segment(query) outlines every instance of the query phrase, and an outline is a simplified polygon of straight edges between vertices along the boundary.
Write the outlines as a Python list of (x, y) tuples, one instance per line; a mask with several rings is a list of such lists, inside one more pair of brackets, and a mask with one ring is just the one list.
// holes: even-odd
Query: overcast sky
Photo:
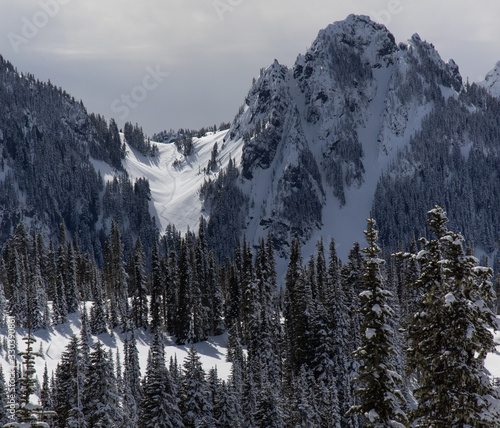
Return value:
[(78, 99), (82, 99), (88, 110), (116, 119), (121, 127), (125, 121), (138, 122), (149, 135), (164, 129), (185, 127), (194, 129), (232, 120), (250, 87), (252, 77), (258, 76), (260, 68), (269, 66), (276, 57), (280, 63), (292, 66), (298, 54), (306, 51), (320, 30), (332, 22), (345, 19), (350, 13), (369, 15), (373, 19), (386, 25), (400, 43), (415, 33), (433, 44), (445, 60), (453, 58), (460, 68), (463, 77), (479, 82), (500, 58), (500, 2), (496, 0), (477, 0), (473, 2), (458, 0), (307, 0), (117, 0), (0, 0), (0, 53), (21, 71), (32, 73), (41, 80), (49, 79)]

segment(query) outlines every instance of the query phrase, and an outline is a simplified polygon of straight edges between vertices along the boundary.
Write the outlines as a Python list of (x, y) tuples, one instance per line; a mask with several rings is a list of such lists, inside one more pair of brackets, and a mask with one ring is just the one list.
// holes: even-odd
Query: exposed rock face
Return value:
[[(393, 35), (382, 25), (375, 23), (365, 16), (350, 15), (346, 20), (335, 23), (320, 31), (316, 40), (304, 55), (299, 55), (292, 69), (275, 62), (257, 79), (246, 98), (244, 107), (233, 123), (229, 135), (232, 141), (244, 139), (245, 143), (241, 159), (239, 185), (250, 201), (248, 215), (241, 229), (254, 244), (269, 231), (273, 233), (278, 248), (285, 254), (292, 237), (300, 236), (305, 243), (320, 236), (334, 235), (343, 228), (359, 228), (349, 245), (360, 236), (370, 209), (378, 216), (382, 237), (392, 244), (408, 238), (402, 227), (407, 227), (410, 235), (425, 226), (425, 211), (435, 203), (446, 204), (453, 222), (454, 207), (462, 214), (465, 210), (454, 206), (448, 185), (460, 175), (463, 180), (477, 167), (467, 164), (469, 150), (484, 141), (471, 142), (476, 131), (468, 126), (470, 120), (488, 121), (487, 114), (478, 103), (478, 86), (464, 87), (458, 67), (453, 61), (444, 62), (432, 44), (421, 40), (417, 33), (405, 43), (397, 44)], [(423, 153), (439, 149), (447, 153), (459, 151), (463, 164), (457, 161), (445, 168), (444, 175), (438, 179), (434, 173), (428, 173), (437, 183), (431, 185), (425, 178), (427, 170), (441, 170), (438, 159), (448, 159), (448, 155), (426, 157), (426, 166), (422, 162)], [(460, 131), (434, 126), (432, 118), (439, 123), (456, 114), (458, 108), (464, 116), (465, 123)], [(404, 189), (398, 188), (399, 195), (389, 203), (387, 197), (403, 180), (408, 180)], [(481, 206), (472, 194), (466, 205)], [(458, 225), (466, 223), (457, 218)]]

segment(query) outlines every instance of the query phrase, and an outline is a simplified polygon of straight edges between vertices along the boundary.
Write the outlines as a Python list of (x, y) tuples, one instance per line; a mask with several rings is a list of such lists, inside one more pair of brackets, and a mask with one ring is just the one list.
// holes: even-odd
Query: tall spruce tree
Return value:
[(67, 264), (66, 268), (65, 281), (66, 301), (69, 313), (75, 312), (78, 308), (79, 296), (78, 287), (77, 256), (73, 247), (73, 243), (69, 243), (67, 250)]
[(116, 379), (113, 368), (113, 363), (109, 358), (108, 354), (99, 340), (97, 343), (93, 345), (84, 390), (85, 401), (84, 412), (87, 422), (90, 427), (108, 428), (119, 427), (123, 424), (123, 414), (117, 390)]
[(165, 359), (163, 339), (160, 333), (156, 332), (148, 356), (148, 360), (144, 382), (144, 393), (140, 408), (140, 412), (137, 426), (140, 428), (179, 428), (183, 427), (181, 415), (177, 404), (176, 393), (174, 385), (165, 364)]
[(101, 283), (99, 279), (96, 279), (94, 286), (94, 301), (90, 313), (90, 332), (94, 335), (98, 335), (103, 333), (107, 331), (107, 322), (105, 310), (105, 302)]
[(40, 404), (42, 408), (42, 419), (44, 413), (52, 411), (53, 406), (52, 397), (52, 391), (50, 387), (48, 372), (47, 363), (45, 363), (42, 384), (40, 392)]
[(177, 275), (178, 280), (177, 284), (178, 288), (177, 297), (177, 305), (175, 309), (174, 328), (177, 344), (184, 344), (189, 341), (192, 328), (192, 310), (191, 287), (192, 276), (191, 267), (189, 261), (189, 251), (187, 243), (185, 239), (181, 241)]
[(361, 332), (361, 345), (354, 353), (360, 364), (359, 374), (356, 380), (361, 386), (356, 392), (360, 399), (360, 404), (353, 406), (349, 412), (364, 415), (366, 427), (380, 428), (385, 427), (404, 428), (407, 421), (407, 417), (401, 407), (405, 400), (398, 386), (402, 381), (401, 376), (394, 371), (393, 359), (396, 354), (394, 344), (394, 330), (390, 323), (395, 314), (387, 301), (395, 296), (384, 288), (384, 277), (381, 269), (385, 261), (379, 257), (380, 249), (377, 244), (378, 238), (378, 232), (375, 228), (375, 220), (370, 218), (365, 233), (368, 246), (361, 251), (365, 254), (363, 264), (362, 285), (364, 289), (360, 294), (362, 305), (360, 312), (362, 317)]
[(180, 392), (180, 408), (183, 416), (183, 420), (185, 427), (190, 428), (205, 426), (210, 427), (213, 423), (213, 408), (210, 399), (204, 372), (201, 363), (200, 357), (195, 348), (191, 347), (184, 361)]
[(464, 239), (460, 234), (447, 230), (448, 218), (443, 208), (436, 206), (429, 213), (428, 225), (434, 239), (420, 238), (422, 249), (418, 254), (400, 254), (400, 256), (413, 258), (419, 262), (421, 269), (420, 276), (413, 285), (421, 294), (417, 311), (410, 323), (408, 331), (408, 367), (416, 376), (418, 385), (414, 392), (419, 405), (412, 415), (415, 427), (453, 427), (457, 426), (486, 427), (498, 426), (500, 422), (497, 410), (491, 406), (495, 393), (484, 370), (484, 361), (486, 354), (495, 348), (492, 331), (498, 329), (498, 322), (489, 308), (493, 298), (491, 279), (492, 275), (491, 269), (477, 266), (479, 260), (465, 254), (463, 247)]
[(62, 355), (61, 360), (57, 367), (56, 372), (54, 392), (55, 410), (57, 413), (57, 422), (59, 427), (67, 427), (82, 428), (86, 426), (86, 422), (83, 410), (85, 399), (84, 393), (85, 375), (85, 368), (83, 364), (81, 348), (77, 336), (72, 336), (70, 341)]
[(138, 237), (135, 243), (131, 263), (131, 272), (129, 272), (129, 279), (133, 287), (129, 287), (129, 292), (132, 296), (132, 315), (135, 327), (138, 328), (146, 328), (148, 325), (148, 306), (147, 297), (148, 293), (147, 278), (145, 270), (145, 256), (140, 238)]
[(47, 428), (47, 422), (54, 416), (54, 412), (48, 411), (44, 412), (43, 407), (31, 401), (31, 395), (35, 393), (37, 389), (36, 370), (34, 361), (36, 356), (41, 356), (38, 352), (34, 351), (33, 345), (36, 341), (31, 332), (31, 327), (29, 326), (27, 336), (22, 338), (26, 343), (26, 351), (17, 353), (23, 358), (24, 371), (22, 376), (19, 380), (20, 397), (20, 404), (16, 411), (18, 422), (10, 423), (6, 426), (24, 428), (24, 427), (41, 428)]
[(151, 301), (150, 305), (151, 325), (152, 330), (163, 329), (166, 317), (162, 317), (162, 308), (164, 304), (163, 299), (164, 287), (164, 283), (160, 258), (156, 238), (153, 243), (151, 266)]
[(126, 424), (132, 428), (136, 426), (138, 420), (139, 410), (139, 406), (143, 398), (143, 389), (140, 380), (140, 372), (138, 352), (134, 331), (132, 330), (130, 338), (125, 338), (124, 343), (124, 365), (123, 388), (123, 406)]
[(104, 262), (103, 279), (104, 287), (103, 291), (107, 299), (109, 299), (109, 318), (112, 328), (116, 327), (121, 323), (126, 323), (127, 315), (126, 305), (128, 296), (127, 281), (127, 275), (125, 269), (123, 253), (123, 246), (120, 233), (116, 223), (112, 220), (110, 234), (105, 243), (104, 256)]

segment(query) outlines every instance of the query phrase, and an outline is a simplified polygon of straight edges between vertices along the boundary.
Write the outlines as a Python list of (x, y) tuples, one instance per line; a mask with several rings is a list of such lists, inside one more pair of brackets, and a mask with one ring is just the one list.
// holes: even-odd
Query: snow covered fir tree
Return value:
[[(256, 78), (233, 122), (196, 130), (163, 131), (149, 139), (138, 124), (125, 123), (122, 132), (115, 121), (91, 113), (61, 89), (20, 72), (0, 56), (0, 364), (0, 425), (15, 427), (87, 428), (184, 427), (230, 428), (500, 427), (500, 369), (493, 370), (500, 286), (498, 240), (500, 236), (500, 195), (498, 187), (500, 100), (486, 84), (464, 84), (455, 63), (442, 61), (434, 46), (416, 36), (398, 45), (388, 29), (364, 16), (350, 15), (346, 20), (328, 26), (290, 69), (276, 61)], [(5, 407), (10, 399), (16, 403), (15, 422)], [(13, 365), (7, 356), (14, 349), (19, 351)]]
[[(48, 305), (37, 309), (49, 328), (61, 326), (61, 319), (72, 316), (65, 297), (70, 295), (62, 277), (73, 271), (77, 309), (81, 314), (80, 336), (72, 336), (54, 372), (45, 374), (42, 389), (32, 364), (36, 353), (29, 332), (24, 367), (17, 379), (20, 403), (31, 403), (29, 397), (37, 394), (40, 405), (19, 407), (19, 423), (34, 423), (33, 411), (54, 417), (51, 427), (120, 426), (193, 427), (197, 426), (244, 427), (316, 426), (321, 427), (498, 426), (500, 395), (483, 365), (487, 354), (495, 349), (492, 331), (497, 330), (491, 268), (478, 266), (478, 259), (465, 253), (463, 236), (446, 228), (447, 218), (441, 207), (430, 210), (428, 224), (434, 239), (420, 238), (421, 250), (416, 253), (402, 251), (383, 259), (374, 220), (370, 218), (366, 232), (367, 248), (354, 245), (345, 264), (339, 260), (333, 239), (326, 255), (322, 240), (318, 241), (316, 252), (304, 263), (299, 239), (294, 240), (283, 289), (277, 283), (272, 236), (262, 241), (255, 254), (245, 239), (232, 258), (219, 263), (206, 245), (203, 220), (197, 234), (165, 236), (151, 246), (155, 249), (150, 264), (146, 264), (139, 241), (125, 262), (119, 233), (109, 237), (104, 259), (114, 263), (101, 269), (73, 242), (59, 243), (56, 253), (19, 225), (2, 262), (8, 313), (30, 326), (33, 311), (15, 303), (28, 300), (13, 298), (15, 291), (35, 298), (51, 290), (67, 305)], [(165, 343), (193, 344), (226, 331), (228, 335), (226, 358), (233, 364), (229, 377), (220, 379), (216, 370), (204, 371), (197, 348), (191, 347), (183, 364), (165, 355)], [(136, 335), (152, 332), (147, 367), (140, 367)], [(108, 348), (101, 342), (114, 330), (124, 337), (123, 351)], [(50, 268), (71, 254), (79, 255), (56, 276)], [(91, 301), (90, 318), (81, 304)], [(33, 290), (15, 284), (38, 284)], [(148, 298), (138, 303), (141, 288)], [(38, 260), (45, 260), (42, 270)]]

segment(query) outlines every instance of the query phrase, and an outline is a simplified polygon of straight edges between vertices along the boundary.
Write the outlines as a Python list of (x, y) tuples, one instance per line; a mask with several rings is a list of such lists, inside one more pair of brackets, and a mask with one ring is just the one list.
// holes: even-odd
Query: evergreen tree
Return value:
[[(361, 345), (360, 330), (359, 307), (360, 309), (359, 295), (362, 290), (362, 283), (363, 261), (359, 243), (355, 242), (348, 256), (348, 262), (340, 268), (340, 274), (341, 277), (340, 282), (342, 289), (338, 295), (345, 298), (339, 302), (341, 311), (336, 319), (339, 326), (345, 326), (345, 331), (344, 340), (339, 336), (337, 344), (343, 348), (343, 353), (340, 358), (344, 364), (337, 374), (339, 402), (341, 403), (341, 409), (342, 425), (352, 426), (354, 427), (359, 425), (359, 420), (362, 416), (347, 414), (348, 411), (355, 402), (354, 395), (354, 378), (358, 370), (358, 364), (356, 360), (349, 356)], [(338, 319), (344, 314), (344, 320)], [(340, 327), (339, 333), (343, 330)]]
[(285, 279), (285, 306), (284, 310), (286, 338), (287, 342), (287, 354), (286, 359), (289, 372), (289, 377), (291, 380), (291, 374), (297, 374), (302, 364), (296, 354), (296, 344), (299, 336), (298, 329), (301, 328), (297, 319), (298, 314), (297, 305), (300, 299), (299, 297), (298, 284), (302, 271), (302, 259), (299, 239), (294, 239), (292, 243), (289, 263)]
[(265, 379), (258, 391), (256, 407), (254, 417), (256, 427), (263, 428), (271, 427), (280, 428), (285, 427), (281, 402), (279, 394), (279, 390), (277, 390)]
[(82, 428), (86, 426), (85, 416), (83, 412), (84, 408), (85, 398), (84, 394), (85, 370), (83, 363), (81, 350), (77, 336), (72, 336), (70, 341), (62, 355), (61, 360), (56, 369), (56, 374), (54, 392), (55, 410), (57, 414), (58, 427), (69, 427)]
[(254, 330), (259, 323), (260, 312), (260, 296), (254, 270), (253, 261), (253, 257), (250, 245), (246, 240), (244, 235), (241, 251), (241, 263), (239, 267), (240, 271), (241, 303), (240, 312), (243, 343), (247, 344), (251, 342), (257, 332)]
[(193, 313), (193, 322), (194, 342), (206, 340), (209, 334), (213, 334), (213, 312), (212, 310), (214, 287), (209, 276), (209, 265), (207, 244), (205, 238), (205, 232), (206, 222), (201, 215), (198, 230), (198, 236), (191, 252), (191, 261), (193, 268), (193, 273), (191, 285), (191, 293)]
[[(68, 252), (66, 230), (64, 222), (60, 223), (59, 243), (56, 254), (56, 275), (57, 301), (54, 302), (56, 308), (54, 311), (55, 324), (61, 324), (67, 322), (67, 317), (69, 312), (68, 299), (67, 294), (71, 287), (71, 284), (66, 284), (70, 279), (68, 276)], [(70, 297), (73, 303), (73, 296)]]
[[(123, 395), (124, 389), (124, 384), (122, 368), (120, 357), (119, 349), (116, 350), (115, 366), (116, 380), (117, 390), (120, 397), (124, 396)], [(112, 355), (112, 351), (110, 348), (110, 355)], [(112, 360), (111, 356), (110, 359)]]
[(145, 271), (145, 256), (140, 238), (138, 237), (136, 240), (132, 256), (132, 263), (131, 261), (132, 270), (129, 274), (129, 279), (131, 279), (132, 286), (129, 290), (132, 297), (132, 315), (135, 327), (138, 328), (146, 328), (148, 325), (148, 307), (147, 296), (148, 294), (147, 279)]
[(316, 389), (316, 401), (317, 415), (319, 422), (319, 426), (327, 428), (341, 428), (340, 404), (338, 398), (337, 388), (335, 387), (335, 383), (329, 386), (322, 380), (320, 380)]
[[(238, 270), (236, 266), (236, 262), (230, 262), (228, 258), (226, 262), (226, 274), (224, 278), (225, 296), (225, 303), (224, 312), (226, 325), (230, 328), (236, 323), (240, 323), (241, 292), (240, 281), (238, 275)], [(235, 254), (235, 259), (237, 258)]]
[(222, 281), (219, 280), (220, 276), (217, 272), (217, 266), (215, 253), (211, 250), (208, 255), (208, 270), (207, 277), (208, 293), (209, 315), (209, 319), (211, 327), (209, 331), (210, 335), (219, 335), (223, 333), (225, 329), (224, 312), (224, 301), (222, 289)]
[(151, 325), (152, 330), (162, 329), (164, 325), (164, 321), (166, 318), (162, 317), (162, 308), (164, 304), (162, 297), (163, 297), (164, 286), (160, 258), (156, 239), (153, 244), (151, 267), (151, 301), (150, 305)]
[(175, 309), (174, 328), (177, 344), (185, 344), (189, 339), (190, 332), (192, 327), (191, 284), (191, 280), (192, 276), (191, 269), (189, 262), (189, 250), (186, 242), (183, 238), (181, 242), (178, 266), (178, 284), (177, 282), (178, 292), (177, 294), (178, 298), (177, 305)]
[(287, 426), (300, 427), (306, 427), (319, 426), (319, 416), (316, 411), (314, 390), (314, 381), (312, 377), (308, 375), (306, 367), (302, 366), (297, 377), (293, 380), (293, 387), (289, 399), (289, 412)]
[(11, 316), (15, 316), (17, 326), (26, 327), (28, 322), (27, 294), (26, 285), (26, 272), (24, 264), (21, 257), (20, 257), (16, 248), (9, 249), (10, 254), (9, 257), (9, 269), (11, 295), (9, 301), (9, 313)]
[(318, 319), (317, 307), (312, 298), (312, 292), (309, 272), (307, 268), (303, 267), (299, 276), (294, 285), (293, 292), (289, 293), (289, 314), (285, 320), (287, 328), (293, 329), (287, 332), (287, 337), (289, 344), (290, 361), (292, 372), (295, 376), (304, 364), (310, 367), (315, 356), (315, 340), (314, 333), (317, 328), (316, 322)]
[(117, 327), (120, 322), (124, 323), (127, 317), (126, 304), (128, 296), (127, 283), (127, 275), (125, 269), (123, 254), (123, 247), (119, 230), (116, 223), (112, 220), (110, 234), (105, 243), (103, 279), (105, 296), (109, 299), (109, 305), (110, 321), (113, 328)]
[(96, 279), (94, 287), (94, 301), (90, 313), (90, 332), (94, 335), (98, 335), (103, 333), (107, 331), (107, 326), (105, 310), (105, 303), (101, 283), (100, 281)]
[(206, 305), (209, 304), (206, 288), (208, 284), (205, 282), (207, 277), (206, 270), (207, 260), (202, 260), (198, 261), (198, 258), (202, 258), (207, 255), (203, 251), (199, 251), (197, 247), (190, 247), (190, 255), (189, 260), (192, 267), (192, 274), (190, 284), (190, 293), (191, 321), (189, 333), (188, 342), (193, 343), (199, 342), (204, 340), (208, 337), (208, 333), (210, 322), (208, 318), (209, 314), (209, 307)]
[(53, 305), (53, 320), (54, 324), (62, 324), (67, 322), (68, 310), (66, 299), (66, 292), (64, 282), (63, 274), (59, 271), (57, 275), (54, 300)]
[(90, 330), (87, 309), (84, 301), (81, 307), (81, 320), (80, 339), (82, 356), (82, 360), (85, 367), (88, 366), (90, 353), (90, 345), (91, 341)]
[(236, 359), (232, 364), (230, 376), (228, 380), (228, 392), (230, 396), (232, 413), (233, 427), (244, 427), (243, 420), (244, 420), (243, 411), (243, 393), (244, 371), (244, 365), (243, 354), (241, 351), (241, 359)]
[(0, 364), (0, 426), (2, 426), (7, 423), (8, 419), (7, 404), (6, 397), (7, 399), (7, 391), (4, 374), (3, 372), (3, 368)]
[(500, 420), (497, 411), (490, 405), (496, 395), (484, 370), (484, 361), (486, 354), (495, 348), (492, 331), (498, 329), (498, 322), (488, 306), (492, 301), (493, 293), (491, 281), (492, 274), (491, 269), (477, 266), (479, 260), (465, 254), (463, 248), (464, 238), (459, 234), (448, 230), (446, 226), (448, 219), (443, 208), (435, 206), (429, 213), (428, 226), (435, 239), (420, 239), (423, 249), (417, 254), (403, 254), (418, 261), (421, 268), (420, 276), (413, 285), (421, 292), (418, 309), (410, 324), (408, 332), (408, 366), (417, 376), (418, 386), (414, 392), (419, 405), (412, 415), (417, 427), (432, 426), (440, 427), (459, 426), (486, 427), (498, 426)]
[(47, 412), (52, 410), (53, 406), (52, 399), (52, 393), (49, 382), (49, 378), (48, 373), (47, 364), (45, 363), (43, 378), (42, 383), (42, 387), (40, 393), (40, 402), (42, 409), (42, 417), (43, 419), (43, 414)]
[(57, 291), (57, 270), (55, 262), (55, 254), (52, 239), (49, 242), (49, 247), (46, 258), (47, 264), (45, 268), (45, 275), (47, 282), (47, 294), (48, 300), (52, 300), (55, 306)]
[(257, 408), (257, 388), (255, 384), (254, 378), (251, 374), (249, 369), (245, 374), (245, 376), (242, 382), (241, 404), (242, 414), (242, 426), (251, 428), (256, 427), (255, 415)]
[(47, 328), (50, 321), (48, 311), (47, 299), (44, 281), (42, 277), (40, 263), (39, 255), (35, 244), (35, 249), (32, 256), (33, 265), (29, 277), (27, 287), (27, 314), (28, 322), (32, 329), (36, 331), (41, 328)]
[(13, 427), (21, 427), (26, 426), (36, 428), (47, 428), (47, 419), (54, 416), (53, 412), (44, 412), (42, 406), (31, 402), (31, 395), (36, 392), (36, 381), (35, 357), (40, 355), (33, 350), (33, 344), (37, 341), (31, 334), (31, 329), (29, 326), (27, 336), (22, 339), (26, 342), (26, 351), (17, 353), (23, 358), (24, 371), (23, 376), (19, 379), (20, 395), (20, 405), (16, 412), (18, 423), (8, 424)]
[(380, 249), (377, 244), (378, 232), (375, 228), (375, 221), (370, 217), (365, 233), (368, 245), (363, 251), (365, 255), (363, 266), (362, 284), (364, 288), (360, 295), (362, 306), (361, 345), (354, 354), (360, 363), (359, 375), (356, 380), (362, 386), (356, 391), (360, 399), (360, 404), (352, 407), (350, 412), (364, 415), (366, 427), (393, 427), (404, 428), (407, 418), (401, 407), (404, 400), (403, 395), (397, 386), (403, 380), (394, 370), (392, 359), (396, 353), (393, 342), (394, 332), (391, 321), (395, 314), (387, 302), (394, 295), (384, 288), (384, 278), (381, 269), (385, 261), (379, 257)]
[(204, 373), (199, 356), (195, 348), (191, 347), (185, 359), (183, 367), (183, 373), (180, 394), (180, 401), (179, 405), (182, 413), (184, 424), (186, 428), (206, 426), (212, 426), (213, 422), (213, 408), (210, 402)]
[(176, 335), (176, 321), (177, 309), (179, 301), (178, 274), (176, 257), (177, 258), (175, 251), (171, 251), (165, 261), (164, 278), (164, 283), (165, 285), (163, 289), (162, 300), (163, 300), (162, 311), (163, 317), (166, 324), (166, 330), (171, 335)]
[(183, 427), (181, 416), (177, 403), (176, 392), (169, 373), (165, 365), (164, 345), (160, 334), (156, 331), (148, 356), (148, 361), (144, 383), (144, 397), (141, 402), (141, 406), (138, 423), (138, 427), (143, 428), (148, 428), (152, 427), (159, 428), (179, 428)]
[(219, 388), (219, 394), (216, 398), (214, 405), (214, 410), (215, 426), (218, 428), (239, 428), (238, 421), (238, 417), (235, 411), (236, 411), (233, 396), (230, 389), (226, 383), (227, 382), (222, 381)]
[(79, 294), (78, 290), (77, 267), (77, 256), (73, 247), (73, 243), (70, 243), (67, 248), (67, 265), (65, 271), (65, 287), (66, 301), (69, 314), (78, 310)]
[(140, 371), (138, 353), (134, 331), (132, 330), (130, 338), (125, 338), (124, 343), (124, 361), (123, 392), (123, 407), (125, 415), (125, 420), (131, 427), (135, 427), (137, 423), (139, 411), (139, 405), (143, 399), (143, 391), (140, 380)]
[(84, 392), (85, 399), (84, 412), (87, 422), (90, 427), (100, 427), (105, 428), (119, 427), (123, 422), (123, 413), (119, 403), (120, 401), (117, 391), (116, 380), (113, 368), (113, 364), (100, 341), (98, 341), (92, 348), (90, 356), (90, 364), (88, 368), (87, 378), (85, 383)]

